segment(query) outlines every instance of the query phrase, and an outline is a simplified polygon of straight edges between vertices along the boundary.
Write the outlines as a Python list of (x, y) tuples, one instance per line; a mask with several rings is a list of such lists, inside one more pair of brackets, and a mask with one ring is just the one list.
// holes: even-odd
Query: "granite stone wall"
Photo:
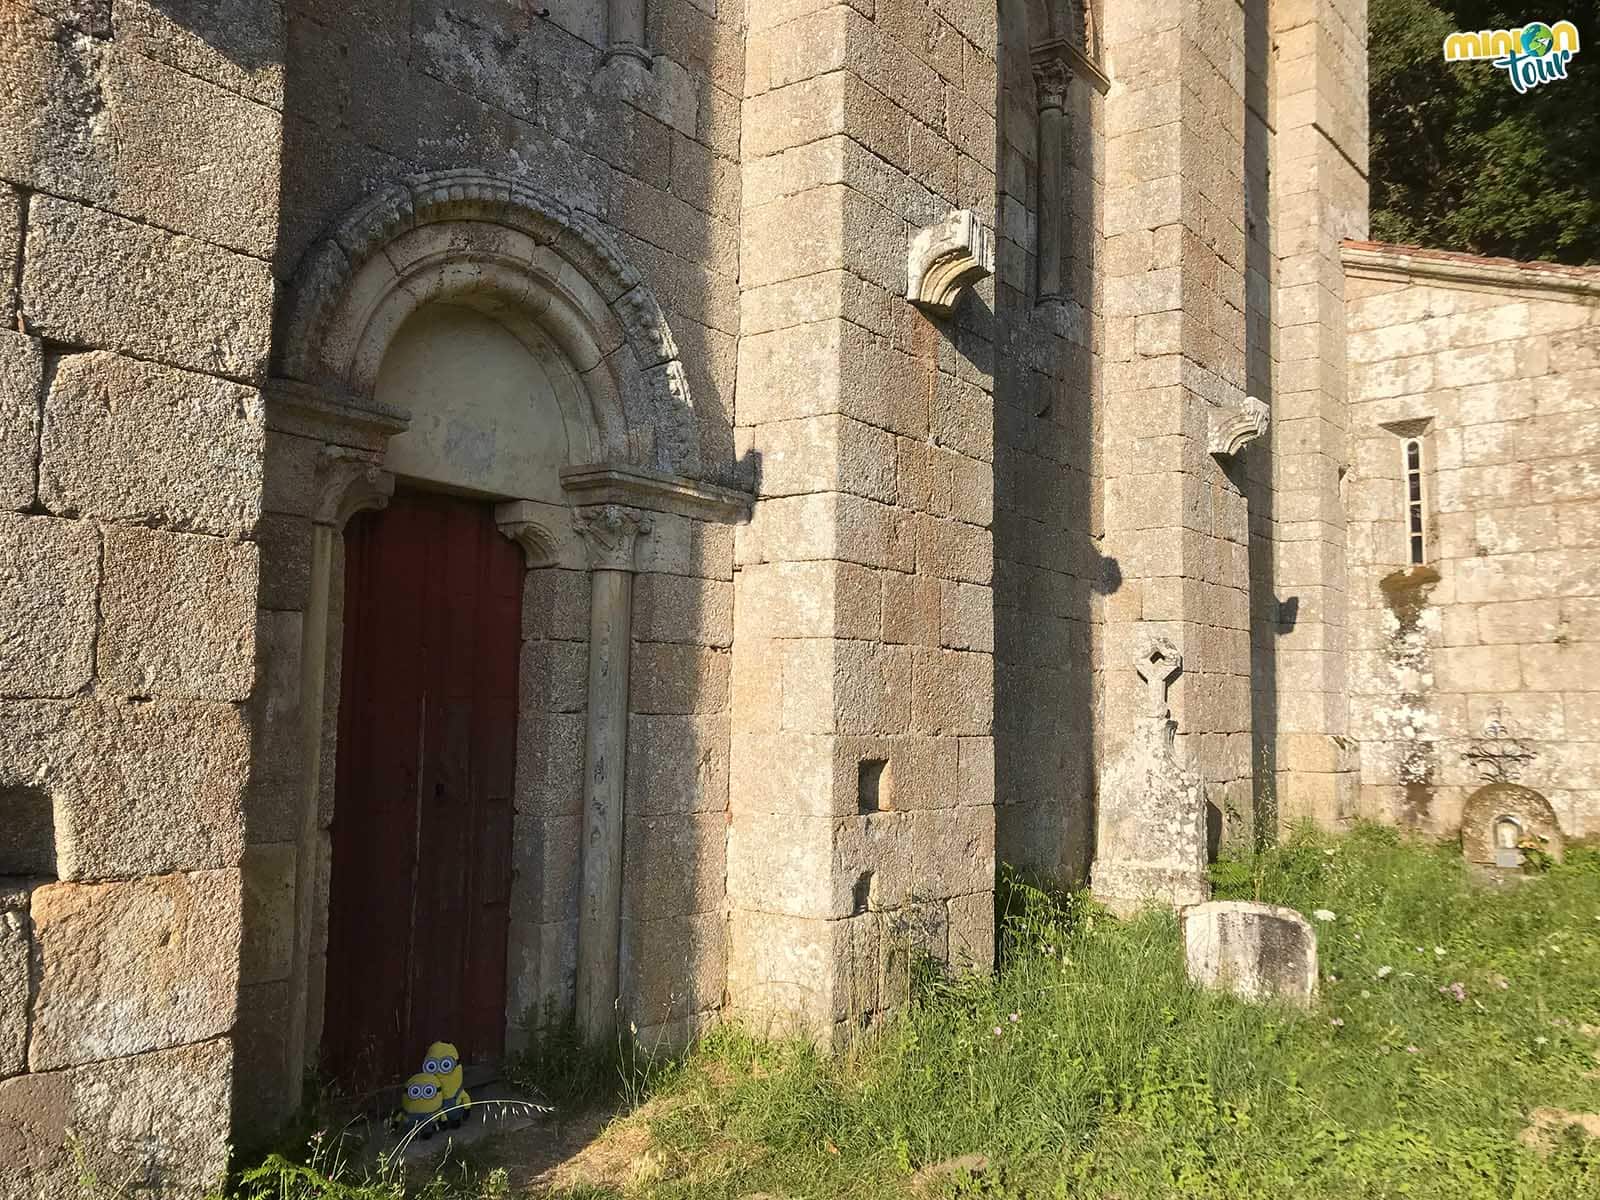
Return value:
[[(1600, 827), (1600, 688), (1590, 667), (1600, 626), (1600, 301), (1600, 270), (1483, 259), (1393, 246), (1352, 244), (1345, 246), (1353, 465), (1348, 487), (1351, 601), (1350, 732), (1359, 741), (1361, 814), (1446, 836), (1456, 832), (1464, 800), (1483, 780), (1463, 754), (1497, 718), (1534, 753), (1518, 778), (1547, 796), (1567, 837), (1593, 836)], [(1423, 562), (1414, 564), (1409, 543), (1406, 445), (1414, 440), (1420, 448), (1424, 531)]]
[(256, 613), (264, 435), (262, 387), (268, 368), (278, 227), (285, 32), (280, 12), (260, 4), (245, 22), (206, 24), (184, 3), (9, 4), (0, 20), (0, 327), (0, 711), (0, 1194), (71, 1195), (85, 1172), (157, 1195), (199, 1195), (226, 1166), (238, 978), (252, 967), (241, 946), (246, 907), (244, 800), (258, 739), (251, 718), (270, 635)]

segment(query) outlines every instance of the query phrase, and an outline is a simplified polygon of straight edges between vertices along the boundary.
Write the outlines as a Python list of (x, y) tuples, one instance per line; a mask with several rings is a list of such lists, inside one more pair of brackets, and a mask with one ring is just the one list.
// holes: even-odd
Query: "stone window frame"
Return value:
[(1399, 532), (1397, 561), (1405, 568), (1425, 567), (1437, 561), (1437, 547), (1433, 472), (1436, 460), (1433, 434), (1435, 421), (1431, 416), (1382, 423), (1382, 428), (1395, 437), (1398, 468), (1397, 508), (1394, 520)]

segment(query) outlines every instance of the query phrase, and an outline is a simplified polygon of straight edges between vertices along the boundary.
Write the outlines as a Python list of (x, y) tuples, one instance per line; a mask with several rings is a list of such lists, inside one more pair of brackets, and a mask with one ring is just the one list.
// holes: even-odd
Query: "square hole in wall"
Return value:
[(892, 782), (887, 760), (867, 759), (858, 762), (858, 811), (863, 814), (892, 810)]

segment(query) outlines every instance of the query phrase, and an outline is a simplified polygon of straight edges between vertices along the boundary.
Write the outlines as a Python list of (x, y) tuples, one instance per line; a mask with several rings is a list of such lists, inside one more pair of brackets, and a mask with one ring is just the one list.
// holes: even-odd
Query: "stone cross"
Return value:
[(1146, 716), (1161, 720), (1170, 719), (1170, 708), (1167, 701), (1168, 686), (1182, 668), (1182, 656), (1170, 640), (1160, 637), (1153, 637), (1146, 642), (1136, 661), (1136, 668), (1147, 689)]

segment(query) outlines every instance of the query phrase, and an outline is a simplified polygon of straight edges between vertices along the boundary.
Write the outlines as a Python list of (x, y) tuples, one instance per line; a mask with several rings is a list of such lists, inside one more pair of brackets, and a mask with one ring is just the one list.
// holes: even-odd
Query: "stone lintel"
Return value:
[(950, 213), (942, 220), (917, 232), (912, 236), (908, 260), (908, 300), (937, 315), (947, 315), (952, 312), (963, 290), (994, 273), (995, 253), (993, 232), (983, 223), (975, 209), (961, 209)]
[(266, 428), (272, 431), (320, 440), (343, 443), (374, 451), (381, 451), (390, 436), (406, 431), (412, 415), (334, 386), (310, 384), (277, 376), (268, 381), (264, 388)]
[(1341, 248), (1341, 257), (1347, 276), (1409, 282), (1424, 278), (1457, 285), (1517, 292), (1536, 291), (1558, 291), (1600, 298), (1600, 268), (1571, 266), (1539, 262), (1523, 262), (1408, 246), (1345, 240)]
[(582, 506), (617, 505), (711, 521), (737, 523), (748, 519), (754, 496), (750, 493), (681, 476), (634, 466), (591, 464), (562, 468), (560, 472), (562, 488), (573, 504)]

